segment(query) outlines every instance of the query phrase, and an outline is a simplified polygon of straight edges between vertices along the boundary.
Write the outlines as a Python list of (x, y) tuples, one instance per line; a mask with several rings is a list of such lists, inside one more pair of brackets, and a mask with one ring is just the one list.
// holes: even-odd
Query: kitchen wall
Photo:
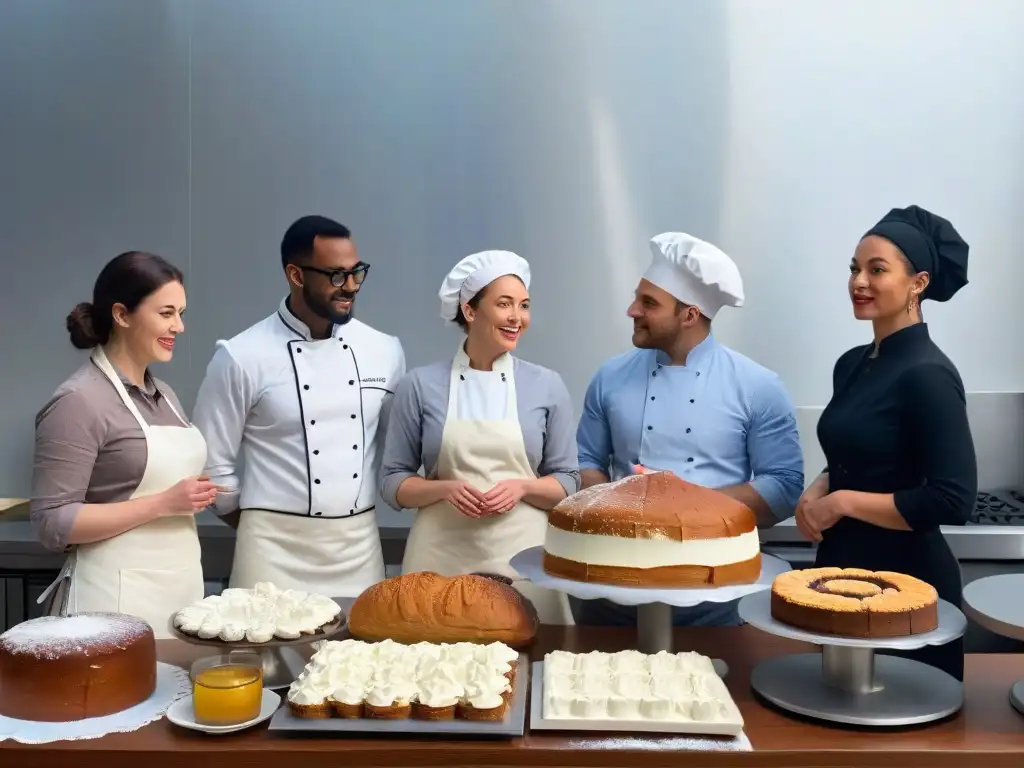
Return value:
[(936, 339), (959, 366), (970, 391), (978, 451), (1024, 470), (1019, 443), (1024, 412), (1018, 401), (979, 393), (1024, 391), (1024, 359), (1010, 337), (1024, 316), (1016, 297), (1024, 269), (1011, 243), (1024, 192), (1024, 60), (1016, 53), (1024, 26), (1024, 5), (1011, 0), (832, 0), (643, 0), (438, 0), (434, 2), (331, 0), (6, 0), (0, 7), (0, 97), (3, 193), (0, 240), (6, 270), (0, 311), (8, 326), (0, 369), (0, 496), (26, 495), (30, 489), (32, 415), (82, 358), (68, 345), (63, 320), (71, 305), (88, 297), (99, 266), (122, 249), (160, 251), (187, 269), (189, 295), (187, 341), (161, 372), (190, 407), (216, 339), (233, 334), (273, 310), (284, 288), (276, 249), (285, 227), (300, 214), (319, 211), (348, 223), (373, 270), (358, 303), (361, 318), (403, 338), (410, 366), (450, 354), (458, 340), (437, 319), (436, 287), (453, 262), (475, 249), (512, 248), (532, 260), (535, 326), (523, 341), (522, 356), (560, 370), (577, 402), (599, 362), (629, 346), (625, 306), (647, 259), (646, 239), (656, 232), (679, 228), (718, 243), (738, 261), (746, 280), (747, 306), (715, 319), (718, 338), (780, 372), (799, 407), (809, 475), (821, 464), (812, 433), (817, 411), (829, 398), (831, 367), (841, 350), (865, 340), (869, 330), (853, 321), (844, 294), (847, 259), (860, 233), (891, 207), (917, 202), (953, 219), (972, 246), (971, 284), (947, 306), (925, 306)]

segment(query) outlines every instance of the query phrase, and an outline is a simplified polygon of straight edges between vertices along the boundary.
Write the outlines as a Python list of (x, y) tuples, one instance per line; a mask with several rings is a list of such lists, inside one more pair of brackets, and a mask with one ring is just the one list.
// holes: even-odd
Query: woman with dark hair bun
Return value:
[(216, 487), (201, 475), (206, 459), (206, 443), (199, 431), (189, 423), (178, 400), (168, 386), (148, 374), (150, 364), (171, 360), (176, 337), (184, 331), (185, 290), (181, 271), (159, 256), (134, 250), (115, 257), (99, 272), (91, 301), (78, 304), (67, 317), (66, 326), (75, 348), (92, 350), (90, 359), (59, 387), (37, 416), (31, 519), (44, 546), (69, 553), (63, 571), (41, 600), (53, 593), (51, 612), (112, 611), (138, 616), (151, 624), (157, 637), (170, 637), (170, 615), (204, 595), (200, 550), (194, 515), (215, 501)]
[[(805, 491), (795, 510), (797, 526), (806, 538), (817, 543), (815, 567), (857, 568), (908, 574), (933, 585), (940, 598), (959, 607), (963, 599), (960, 567), (940, 527), (967, 524), (977, 495), (977, 461), (966, 405), (965, 389), (957, 368), (933, 341), (920, 309), (922, 300), (949, 301), (967, 282), (969, 245), (948, 220), (918, 206), (891, 210), (859, 240), (850, 263), (848, 290), (855, 318), (873, 322), (873, 342), (849, 350), (837, 360), (833, 373), (833, 397), (819, 418), (816, 432), (829, 465)], [(963, 638), (942, 645), (901, 652), (886, 652), (939, 668), (958, 681), (964, 680)], [(888, 674), (911, 675), (913, 668), (880, 658)]]

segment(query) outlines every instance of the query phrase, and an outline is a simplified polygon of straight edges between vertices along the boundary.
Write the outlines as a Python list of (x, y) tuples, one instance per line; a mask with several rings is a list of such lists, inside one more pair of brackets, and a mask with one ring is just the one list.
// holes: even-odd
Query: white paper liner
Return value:
[(552, 576), (543, 569), (543, 547), (535, 547), (516, 554), (510, 561), (511, 566), (524, 577), (539, 587), (560, 591), (581, 599), (605, 599), (620, 605), (642, 605), (654, 603), (661, 603), (679, 607), (689, 607), (708, 602), (720, 603), (732, 601), (770, 588), (776, 576), (793, 569), (788, 563), (771, 555), (762, 554), (762, 570), (757, 582), (750, 584), (703, 588), (658, 589), (625, 587), (582, 582)]
[(179, 699), (189, 694), (191, 685), (189, 673), (180, 667), (158, 662), (156, 689), (149, 699), (135, 706), (116, 714), (70, 722), (35, 722), (0, 716), (0, 742), (8, 739), (24, 744), (38, 744), (69, 740), (80, 740), (100, 738), (108, 734), (134, 731), (163, 717), (170, 706)]
[(744, 732), (735, 737), (671, 736), (667, 737), (655, 735), (632, 736), (628, 735), (569, 739), (566, 748), (576, 750), (631, 750), (654, 751), (753, 751), (753, 746)]

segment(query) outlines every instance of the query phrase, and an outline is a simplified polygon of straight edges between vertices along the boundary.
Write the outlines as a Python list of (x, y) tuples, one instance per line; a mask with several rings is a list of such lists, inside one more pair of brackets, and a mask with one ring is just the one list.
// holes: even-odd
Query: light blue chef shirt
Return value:
[(791, 515), (803, 490), (803, 461), (793, 404), (777, 375), (742, 355), (719, 344), (710, 335), (690, 352), (685, 365), (673, 366), (663, 352), (637, 349), (616, 357), (601, 366), (588, 387), (577, 433), (580, 469), (598, 469), (614, 480), (630, 475), (637, 463), (653, 470), (669, 470), (689, 482), (715, 489), (749, 482), (780, 520)]
[[(587, 390), (577, 433), (580, 470), (597, 469), (615, 480), (631, 474), (637, 463), (653, 470), (669, 470), (689, 482), (714, 489), (750, 482), (779, 520), (791, 516), (803, 490), (803, 460), (793, 404), (777, 375), (737, 352), (718, 344), (710, 335), (690, 352), (685, 365), (674, 366), (662, 351), (637, 349), (608, 360), (596, 373)], [(706, 604), (690, 609), (676, 609), (676, 624), (737, 623), (734, 604)]]

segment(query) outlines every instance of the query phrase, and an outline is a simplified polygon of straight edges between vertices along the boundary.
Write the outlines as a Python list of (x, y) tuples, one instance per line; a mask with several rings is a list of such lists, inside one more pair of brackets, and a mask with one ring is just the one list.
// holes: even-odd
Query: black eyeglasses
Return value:
[(349, 270), (340, 269), (336, 270), (327, 270), (311, 266), (300, 266), (301, 270), (314, 272), (327, 276), (334, 287), (342, 288), (351, 275), (356, 285), (360, 285), (365, 279), (371, 265), (364, 263), (359, 263), (353, 269)]

